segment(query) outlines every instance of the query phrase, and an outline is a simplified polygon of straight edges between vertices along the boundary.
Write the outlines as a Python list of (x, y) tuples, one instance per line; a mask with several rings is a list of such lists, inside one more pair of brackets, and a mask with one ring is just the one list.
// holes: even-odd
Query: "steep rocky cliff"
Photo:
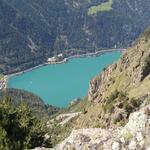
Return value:
[(122, 57), (118, 62), (111, 65), (107, 68), (98, 76), (91, 80), (89, 87), (88, 96), (88, 101), (91, 101), (91, 107), (87, 108), (86, 113), (80, 116), (77, 120), (76, 127), (105, 127), (118, 126), (123, 125), (127, 121), (130, 114), (136, 110), (142, 105), (146, 105), (149, 101), (150, 97), (150, 30), (147, 30), (134, 45), (125, 52)]
[[(96, 102), (100, 102), (107, 98), (108, 97), (116, 90), (120, 91), (121, 92), (128, 93), (129, 97), (135, 97), (133, 98), (145, 96), (149, 87), (141, 87), (146, 82), (148, 86), (150, 70), (150, 43), (148, 37), (142, 36), (133, 47), (129, 48), (123, 55), (121, 59), (121, 60), (105, 69), (102, 74), (91, 80), (89, 89), (88, 94), (88, 100), (91, 100)], [(147, 34), (149, 33), (144, 33)]]

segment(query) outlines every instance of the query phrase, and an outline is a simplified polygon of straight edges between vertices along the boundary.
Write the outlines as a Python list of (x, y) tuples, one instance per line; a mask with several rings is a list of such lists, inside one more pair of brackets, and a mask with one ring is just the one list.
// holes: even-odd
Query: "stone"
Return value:
[(143, 139), (139, 144), (142, 148), (143, 147), (145, 143)]
[[(144, 111), (146, 107), (145, 107), (140, 109), (140, 110), (133, 113), (129, 116), (129, 121), (124, 127), (108, 128), (110, 129), (93, 128), (83, 129), (73, 130), (70, 136), (65, 140), (54, 148), (54, 150), (67, 150), (72, 147), (73, 147), (77, 150), (96, 150), (100, 149), (107, 150), (139, 150), (143, 149), (150, 150), (150, 146), (149, 149), (147, 148), (150, 144), (149, 142), (150, 136), (150, 117), (144, 113)], [(127, 133), (127, 135), (131, 138), (125, 138), (125, 134), (121, 134), (123, 133)]]
[(114, 142), (112, 145), (112, 150), (120, 150), (120, 143), (118, 142)]
[(149, 116), (150, 116), (150, 106), (147, 106), (145, 109), (145, 114)]
[(143, 140), (143, 136), (141, 132), (138, 132), (136, 135), (137, 142), (138, 140), (139, 142)]
[(130, 132), (133, 136), (134, 135), (138, 132), (146, 131), (145, 130), (145, 129), (148, 117), (147, 119), (147, 115), (142, 112), (136, 112), (134, 113), (130, 116), (129, 121), (122, 131), (122, 135), (123, 133), (124, 135)]
[(47, 140), (51, 137), (49, 136), (51, 135), (45, 134), (45, 140)]
[(129, 146), (128, 146), (130, 150), (135, 150), (137, 145), (135, 141), (133, 139), (129, 144)]
[(145, 150), (150, 150), (150, 147), (149, 147)]
[(125, 143), (125, 141), (124, 137), (121, 137), (120, 139), (121, 143)]
[(115, 112), (112, 117), (113, 122), (116, 123), (122, 120), (123, 120), (123, 115), (119, 112)]

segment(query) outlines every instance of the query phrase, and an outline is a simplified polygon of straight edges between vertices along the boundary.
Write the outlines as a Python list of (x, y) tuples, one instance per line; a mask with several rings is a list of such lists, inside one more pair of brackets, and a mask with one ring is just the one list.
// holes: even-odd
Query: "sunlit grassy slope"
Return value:
[(91, 6), (93, 7), (89, 8), (88, 13), (88, 15), (98, 14), (96, 13), (101, 12), (113, 10), (112, 9), (113, 0), (109, 0), (109, 1), (101, 4), (97, 6)]

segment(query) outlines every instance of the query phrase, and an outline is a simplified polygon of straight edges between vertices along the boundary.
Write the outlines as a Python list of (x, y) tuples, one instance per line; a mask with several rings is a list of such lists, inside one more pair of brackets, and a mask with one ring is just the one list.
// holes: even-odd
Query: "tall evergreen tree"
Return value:
[[(6, 98), (5, 100), (0, 101), (0, 150), (17, 150), (33, 148), (40, 146), (46, 146), (44, 145), (45, 141), (45, 134), (47, 133), (46, 126), (46, 125), (36, 118), (32, 113), (27, 105), (28, 104), (23, 103), (18, 107), (13, 106), (10, 98)], [(46, 141), (47, 146), (51, 147), (51, 143)]]

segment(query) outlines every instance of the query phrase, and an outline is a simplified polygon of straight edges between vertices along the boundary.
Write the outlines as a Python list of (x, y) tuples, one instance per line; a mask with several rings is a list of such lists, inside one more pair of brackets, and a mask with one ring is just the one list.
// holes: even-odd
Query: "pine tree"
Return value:
[(0, 150), (19, 150), (33, 148), (40, 146), (44, 146), (45, 142), (46, 144), (46, 145), (50, 147), (51, 146), (50, 139), (49, 141), (45, 141), (45, 135), (47, 132), (47, 130), (46, 125), (36, 118), (32, 113), (27, 105), (28, 104), (23, 103), (18, 107), (13, 106), (10, 98), (5, 98), (5, 100), (0, 101)]

